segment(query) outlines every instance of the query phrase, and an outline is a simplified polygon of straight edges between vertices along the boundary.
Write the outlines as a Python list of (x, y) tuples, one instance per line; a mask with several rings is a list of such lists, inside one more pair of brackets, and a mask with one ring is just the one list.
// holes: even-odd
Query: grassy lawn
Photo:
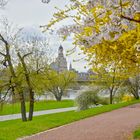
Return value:
[(138, 128), (134, 131), (133, 136), (135, 138), (140, 138), (140, 127)]
[[(74, 106), (74, 101), (72, 100), (63, 100), (60, 102), (49, 100), (51, 101), (43, 101), (35, 102), (34, 110), (36, 111), (45, 110), (54, 109), (61, 108), (65, 108)], [(0, 110), (0, 115), (4, 115), (13, 114), (20, 113), (20, 103), (17, 103), (13, 104), (6, 104), (4, 105), (2, 110)], [(29, 109), (29, 104), (27, 101), (26, 106), (28, 112)]]
[(90, 109), (83, 111), (78, 112), (72, 111), (60, 113), (45, 115), (34, 117), (33, 121), (27, 122), (23, 122), (20, 120), (14, 120), (2, 122), (0, 122), (0, 140), (14, 140), (20, 137), (21, 137), (34, 134), (38, 132), (40, 132), (46, 130), (63, 125), (72, 122), (89, 117), (105, 112), (107, 112), (123, 107), (127, 106), (132, 104), (139, 103), (140, 101), (130, 101), (132, 102), (128, 102), (111, 105), (107, 105), (100, 107)]

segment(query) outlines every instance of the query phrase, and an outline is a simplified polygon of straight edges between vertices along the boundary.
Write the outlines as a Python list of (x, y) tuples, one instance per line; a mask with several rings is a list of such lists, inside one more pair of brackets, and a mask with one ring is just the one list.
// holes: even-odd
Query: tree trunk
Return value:
[(110, 104), (113, 104), (113, 88), (112, 88), (108, 91), (110, 91)]
[(110, 104), (113, 104), (113, 96), (111, 92), (110, 95)]
[(131, 92), (134, 98), (137, 100), (139, 99), (139, 88), (135, 89), (137, 90), (132, 90)]
[(26, 112), (26, 108), (25, 101), (23, 93), (21, 93), (20, 96), (21, 107), (21, 111), (22, 121), (27, 121)]
[(137, 93), (136, 92), (135, 96), (134, 96), (136, 100), (139, 100), (139, 94)]
[(30, 100), (29, 113), (28, 120), (31, 121), (33, 117), (34, 105), (34, 94), (31, 90), (30, 93)]
[(24, 73), (27, 85), (28, 85), (29, 93), (29, 99), (30, 103), (29, 108), (29, 113), (28, 120), (31, 121), (33, 117), (34, 105), (34, 94), (33, 89), (31, 83), (30, 77), (28, 72), (26, 64), (24, 60), (24, 56), (22, 57), (19, 52), (17, 54), (21, 62), (23, 69), (25, 73)]
[(62, 95), (55, 95), (55, 97), (57, 101), (61, 101), (62, 97)]
[(61, 101), (62, 98), (61, 97), (57, 97), (57, 101)]
[(0, 102), (2, 97), (1, 89), (0, 92)]
[(139, 97), (139, 83), (136, 85), (138, 85), (136, 91), (137, 91), (136, 94), (136, 98), (138, 101)]
[(139, 96), (137, 96), (136, 99), (139, 100)]

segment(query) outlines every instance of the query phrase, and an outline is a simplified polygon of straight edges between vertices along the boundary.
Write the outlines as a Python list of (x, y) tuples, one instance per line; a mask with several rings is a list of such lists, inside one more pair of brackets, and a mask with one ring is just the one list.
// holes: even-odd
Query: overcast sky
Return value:
[[(7, 6), (6, 6), (4, 10), (0, 10), (0, 15), (8, 18), (10, 22), (12, 22), (20, 27), (24, 27), (30, 29), (28, 28), (34, 29), (38, 27), (36, 26), (47, 24), (50, 20), (52, 17), (54, 12), (56, 11), (55, 6), (56, 6), (63, 9), (65, 6), (66, 5), (70, 3), (69, 0), (50, 0), (52, 1), (48, 4), (44, 4), (40, 1), (42, 0), (9, 0), (9, 2)], [(54, 35), (51, 40), (51, 47), (56, 51), (61, 43), (64, 48), (65, 52), (73, 47), (72, 44), (72, 39), (70, 38), (67, 40), (63, 42), (58, 36), (54, 37)], [(76, 62), (72, 62), (73, 60), (79, 58), (78, 53), (79, 53), (79, 49), (77, 49), (75, 53), (67, 57), (68, 65), (71, 61), (73, 66), (73, 67), (77, 69), (79, 71), (85, 71), (87, 70), (83, 67), (86, 65), (86, 62), (83, 60)], [(63, 24), (68, 24), (67, 22), (63, 22)], [(30, 33), (33, 30), (29, 30)], [(59, 25), (55, 25), (58, 26), (60, 26), (60, 22)], [(82, 57), (84, 56), (79, 56)]]

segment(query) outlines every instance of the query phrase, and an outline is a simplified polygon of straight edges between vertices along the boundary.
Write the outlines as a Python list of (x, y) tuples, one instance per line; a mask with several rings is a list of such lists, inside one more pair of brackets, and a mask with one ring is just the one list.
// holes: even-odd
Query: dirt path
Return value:
[(45, 132), (29, 137), (28, 137), (23, 140), (128, 140), (133, 130), (139, 125), (140, 125), (140, 104), (136, 104), (136, 105), (129, 106), (127, 107), (102, 114), (89, 118), (75, 122), (71, 124), (61, 127), (51, 130)]

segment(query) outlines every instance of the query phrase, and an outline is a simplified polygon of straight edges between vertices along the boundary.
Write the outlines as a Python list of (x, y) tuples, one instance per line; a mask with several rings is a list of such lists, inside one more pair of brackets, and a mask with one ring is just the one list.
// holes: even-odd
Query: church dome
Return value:
[(59, 50), (63, 50), (62, 44), (61, 46), (60, 44)]

